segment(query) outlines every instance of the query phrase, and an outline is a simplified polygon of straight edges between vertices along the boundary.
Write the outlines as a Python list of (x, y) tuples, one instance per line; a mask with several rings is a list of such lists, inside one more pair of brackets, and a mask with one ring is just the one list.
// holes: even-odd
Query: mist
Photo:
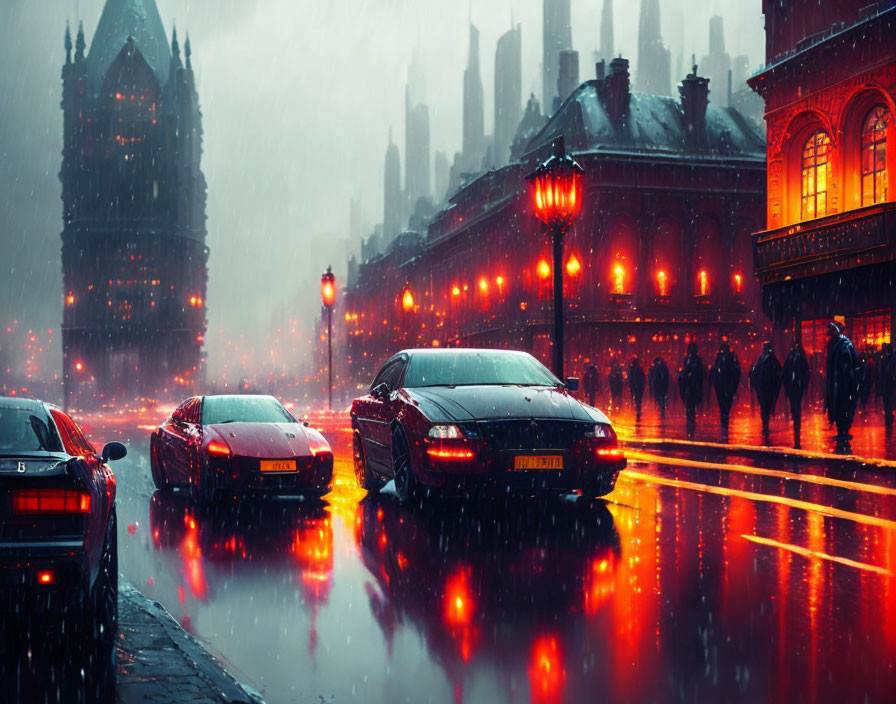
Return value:
[[(157, 0), (169, 36), (175, 22), (181, 39), (189, 32), (205, 131), (203, 167), (208, 183), (208, 245), (210, 249), (207, 352), (210, 376), (227, 366), (237, 338), (248, 348), (275, 328), (293, 326), (307, 340), (319, 311), (319, 275), (330, 263), (343, 283), (347, 264), (315, 245), (347, 238), (350, 198), (360, 199), (363, 236), (382, 220), (383, 160), (390, 128), (404, 158), (404, 90), (411, 53), (419, 49), (426, 67), (426, 99), (430, 109), (432, 149), (453, 156), (461, 144), (462, 76), (468, 53), (468, 20), (480, 29), (486, 132), (493, 131), (494, 50), (497, 39), (514, 23), (522, 25), (524, 97), (541, 91), (542, 0), (483, 0), (443, 2), (421, 0)], [(83, 20), (89, 47), (104, 0), (1, 0), (0, 19), (5, 39), (0, 45), (0, 239), (0, 324), (57, 331), (61, 319), (62, 297), (60, 249), (61, 210), (59, 174), (62, 144), (61, 79), (64, 26)], [(675, 2), (662, 0), (663, 40), (671, 48), (673, 85), (690, 66), (690, 55), (707, 53), (709, 16), (724, 15), (728, 53), (748, 55), (754, 68), (763, 60), (763, 30), (760, 3), (729, 0)], [(592, 77), (594, 52), (598, 47), (602, 0), (573, 0), (573, 45), (580, 53), (581, 81)], [(631, 60), (633, 76), (637, 73), (638, 3), (614, 2), (616, 51)], [(48, 364), (57, 374), (62, 362), (56, 333)], [(296, 363), (306, 353), (295, 350)]]

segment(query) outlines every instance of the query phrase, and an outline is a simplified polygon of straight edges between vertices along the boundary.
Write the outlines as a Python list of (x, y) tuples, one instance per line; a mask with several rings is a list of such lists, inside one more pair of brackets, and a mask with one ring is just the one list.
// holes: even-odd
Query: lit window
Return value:
[(701, 270), (698, 274), (697, 288), (698, 290), (698, 296), (705, 297), (709, 295), (710, 291), (708, 274), (705, 270)]
[(890, 113), (883, 105), (877, 105), (870, 111), (863, 125), (861, 145), (862, 175), (862, 207), (886, 201), (888, 188), (886, 157), (886, 137), (890, 119)]
[(830, 150), (831, 144), (830, 137), (822, 130), (812, 135), (805, 144), (802, 152), (801, 189), (801, 220), (807, 220), (825, 216), (828, 210), (827, 195), (828, 185), (830, 178)]
[(659, 296), (664, 297), (669, 295), (669, 282), (668, 277), (664, 270), (660, 270), (657, 275), (657, 292)]
[(626, 293), (626, 288), (625, 283), (626, 277), (624, 268), (621, 264), (617, 263), (613, 271), (613, 284), (612, 293), (621, 295)]

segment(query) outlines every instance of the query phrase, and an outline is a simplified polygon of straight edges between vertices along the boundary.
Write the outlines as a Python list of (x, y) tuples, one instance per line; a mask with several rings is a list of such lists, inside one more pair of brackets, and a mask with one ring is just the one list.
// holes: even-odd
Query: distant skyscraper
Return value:
[(637, 84), (639, 90), (648, 93), (659, 95), (669, 95), (671, 91), (670, 78), (670, 52), (663, 44), (660, 25), (660, 19), (659, 0), (642, 0), (639, 27), (639, 38)]
[(542, 103), (548, 111), (554, 103), (554, 99), (557, 95), (557, 82), (559, 70), (559, 52), (572, 49), (572, 41), (570, 0), (544, 0), (543, 7), (543, 90)]
[(402, 200), (400, 155), (398, 146), (392, 142), (392, 134), (390, 129), (389, 142), (385, 158), (384, 175), (384, 236), (383, 247), (387, 246), (400, 232), (402, 228), (402, 214), (404, 210)]
[(577, 51), (561, 51), (559, 55), (558, 95), (555, 99), (555, 112), (561, 103), (568, 98), (579, 85), (579, 56)]
[(430, 198), (431, 192), (430, 124), (428, 108), (425, 102), (425, 70), (419, 52), (415, 51), (408, 73), (408, 82), (406, 88), (406, 107), (405, 184), (408, 212), (413, 210), (418, 199), (422, 197)]
[(604, 4), (602, 14), (600, 32), (600, 57), (608, 63), (615, 57), (614, 38), (613, 0), (604, 0)]
[(470, 41), (468, 65), (464, 73), (463, 135), (462, 170), (467, 171), (478, 171), (480, 167), (485, 152), (483, 88), (480, 73), (479, 50), (479, 30), (471, 23), (470, 28)]
[(446, 153), (441, 151), (436, 151), (434, 159), (434, 181), (435, 187), (434, 198), (436, 203), (440, 203), (445, 199), (449, 187), (451, 166), (450, 161)]
[(728, 74), (731, 69), (731, 57), (725, 50), (724, 30), (723, 17), (714, 15), (710, 19), (709, 30), (709, 54), (703, 57), (700, 66), (700, 72), (710, 79), (710, 100), (717, 106), (728, 107)]
[(522, 107), (522, 61), (520, 24), (500, 37), (498, 41), (495, 58), (495, 125), (494, 130), (495, 162), (498, 167), (508, 163), (512, 141), (521, 117)]

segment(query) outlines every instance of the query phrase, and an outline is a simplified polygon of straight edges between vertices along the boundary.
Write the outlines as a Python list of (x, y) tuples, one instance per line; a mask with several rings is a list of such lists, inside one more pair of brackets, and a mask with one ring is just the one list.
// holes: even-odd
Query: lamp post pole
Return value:
[(565, 150), (565, 143), (562, 136), (554, 139), (552, 156), (542, 163), (526, 178), (533, 188), (535, 215), (549, 227), (553, 253), (553, 294), (554, 300), (552, 341), (553, 345), (553, 371), (560, 380), (564, 380), (564, 308), (563, 285), (563, 248), (565, 232), (581, 210), (582, 194), (582, 168)]
[(327, 271), (321, 276), (321, 291), (322, 301), (327, 313), (327, 334), (328, 356), (328, 408), (332, 411), (333, 381), (332, 346), (332, 325), (333, 307), (335, 303), (336, 291), (335, 277), (330, 266), (328, 266)]

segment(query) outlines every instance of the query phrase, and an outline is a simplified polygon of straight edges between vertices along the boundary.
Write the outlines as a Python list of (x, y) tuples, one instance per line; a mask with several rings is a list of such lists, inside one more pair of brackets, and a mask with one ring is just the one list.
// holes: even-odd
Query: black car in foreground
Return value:
[[(15, 628), (64, 636), (75, 635), (80, 643), (113, 643), (117, 629), (118, 570), (115, 477), (106, 463), (125, 457), (127, 448), (116, 442), (108, 443), (99, 455), (70, 416), (54, 406), (35, 400), (0, 397), (0, 590), (4, 627), (19, 616), (28, 622)], [(4, 644), (18, 632), (3, 627)]]
[(399, 352), (385, 363), (371, 385), (369, 394), (355, 400), (351, 408), (356, 476), (364, 489), (375, 491), (391, 478), (401, 501), (446, 490), (452, 493), (487, 487), (502, 491), (570, 493), (577, 491), (589, 499), (610, 493), (626, 461), (609, 420), (603, 413), (578, 401), (570, 393), (578, 383), (574, 378), (563, 383), (531, 355), (519, 351), (473, 349), (418, 349)]

